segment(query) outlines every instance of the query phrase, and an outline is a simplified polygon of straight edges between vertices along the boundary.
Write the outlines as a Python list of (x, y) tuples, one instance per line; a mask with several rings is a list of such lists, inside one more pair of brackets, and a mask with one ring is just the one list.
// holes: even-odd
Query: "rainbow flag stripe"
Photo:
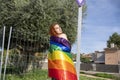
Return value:
[(66, 40), (65, 39), (53, 36), (51, 36), (50, 41), (50, 46), (49, 51), (50, 53), (48, 55), (48, 73), (49, 77), (54, 78), (57, 80), (77, 80), (76, 72), (73, 61), (72, 60), (72, 55), (70, 54), (71, 48), (70, 43)]

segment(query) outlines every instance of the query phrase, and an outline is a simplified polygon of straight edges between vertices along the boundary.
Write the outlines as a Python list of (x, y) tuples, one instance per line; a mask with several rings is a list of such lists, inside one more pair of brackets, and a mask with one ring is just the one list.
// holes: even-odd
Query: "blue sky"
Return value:
[[(86, 23), (82, 25), (82, 32), (81, 43), (80, 47), (81, 53), (91, 53), (95, 51), (100, 51), (104, 50), (105, 47), (106, 49), (107, 40), (109, 39), (109, 35), (110, 37), (114, 32), (118, 32), (120, 35), (120, 0), (86, 0), (87, 6), (87, 15), (83, 20), (84, 23)], [(73, 50), (75, 53), (76, 49), (76, 45), (74, 45), (74, 50)]]

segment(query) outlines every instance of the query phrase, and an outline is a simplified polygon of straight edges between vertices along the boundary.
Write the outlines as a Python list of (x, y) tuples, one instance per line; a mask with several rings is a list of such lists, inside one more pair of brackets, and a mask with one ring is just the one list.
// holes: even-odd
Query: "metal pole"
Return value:
[(120, 64), (118, 65), (119, 69), (119, 75), (120, 73)]
[(81, 37), (81, 33), (82, 19), (82, 7), (79, 7), (78, 10), (78, 28), (77, 41), (77, 53), (76, 62), (77, 60), (76, 64), (76, 68), (78, 80), (81, 80), (79, 79), (80, 69), (80, 47)]
[(3, 34), (2, 47), (2, 51), (1, 55), (1, 59), (0, 63), (1, 61), (0, 68), (0, 80), (3, 80), (1, 79), (2, 77), (1, 73), (2, 75), (2, 69), (3, 59), (4, 47), (5, 35), (5, 26), (4, 26), (3, 30)]
[(5, 62), (5, 66), (4, 71), (3, 80), (5, 80), (6, 68), (8, 59), (9, 53), (10, 40), (11, 39), (12, 27), (10, 27), (9, 37), (8, 41), (7, 50)]
[(118, 61), (118, 63), (119, 73), (120, 75), (120, 61)]

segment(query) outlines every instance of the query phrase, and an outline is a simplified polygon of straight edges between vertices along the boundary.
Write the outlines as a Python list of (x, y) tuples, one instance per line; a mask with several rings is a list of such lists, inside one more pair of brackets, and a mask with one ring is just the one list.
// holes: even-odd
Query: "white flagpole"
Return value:
[(77, 41), (77, 53), (76, 62), (76, 66), (77, 76), (78, 80), (81, 80), (79, 79), (80, 71), (80, 47), (81, 37), (81, 33), (82, 19), (82, 7), (79, 7), (78, 10), (78, 28)]
[(5, 66), (4, 71), (3, 80), (5, 80), (6, 69), (8, 60), (9, 54), (9, 49), (11, 36), (12, 31), (12, 27), (10, 27), (9, 37), (8, 41), (7, 50), (5, 62)]
[(2, 74), (1, 76), (2, 72), (2, 69), (3, 59), (4, 47), (5, 35), (5, 25), (3, 29), (3, 33), (2, 46), (2, 51), (1, 55), (1, 59), (0, 63), (1, 61), (0, 68), (0, 80), (2, 80), (1, 77), (2, 79)]

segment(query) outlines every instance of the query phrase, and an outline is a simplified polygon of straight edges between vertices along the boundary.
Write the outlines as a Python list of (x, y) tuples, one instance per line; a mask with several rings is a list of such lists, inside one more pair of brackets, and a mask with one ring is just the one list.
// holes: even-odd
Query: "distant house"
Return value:
[(92, 59), (94, 62), (95, 63), (105, 63), (107, 65), (116, 65), (120, 64), (120, 49), (119, 49), (113, 44), (111, 44), (111, 48), (105, 48), (104, 51), (99, 52), (101, 51), (94, 51), (96, 52), (92, 54)]
[(92, 59), (94, 63), (100, 63), (104, 64), (105, 62), (105, 52), (103, 51), (95, 51), (95, 53), (92, 53)]
[(120, 49), (113, 47), (111, 48), (107, 48), (103, 49), (105, 50), (105, 64), (112, 65), (118, 65), (118, 62), (120, 65)]

